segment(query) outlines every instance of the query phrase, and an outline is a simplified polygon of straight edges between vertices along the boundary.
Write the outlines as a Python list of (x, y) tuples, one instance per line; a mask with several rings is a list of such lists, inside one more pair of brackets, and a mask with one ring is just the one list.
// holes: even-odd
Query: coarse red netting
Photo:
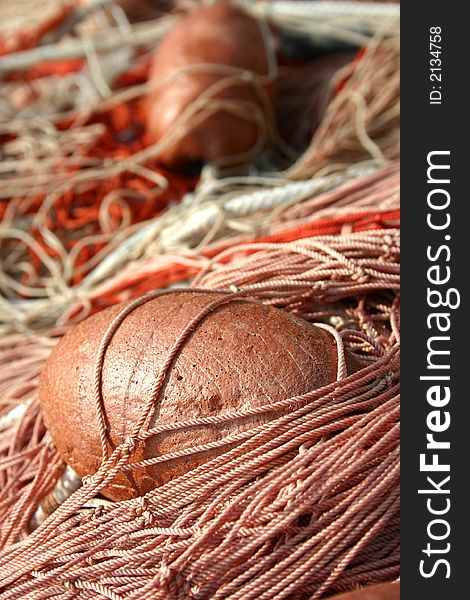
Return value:
[[(103, 235), (82, 236), (83, 228), (62, 229), (63, 236), (72, 238), (70, 250), (57, 252), (57, 245), (43, 247), (33, 236), (14, 227), (5, 227), (0, 233), (6, 241), (18, 235), (18, 254), (13, 254), (14, 246), (8, 246), (9, 252), (0, 269), (0, 284), (10, 292), (2, 303), (3, 313), (0, 318), (8, 329), (14, 322), (18, 326), (35, 327), (79, 320), (89, 313), (160, 287), (187, 281), (215, 255), (223, 249), (251, 241), (289, 241), (313, 235), (332, 234), (399, 227), (399, 163), (395, 162), (360, 177), (329, 176), (311, 181), (319, 190), (312, 189), (303, 202), (291, 203), (300, 193), (296, 190), (290, 191), (291, 185), (250, 193), (233, 205), (233, 192), (227, 193), (227, 201), (224, 206), (224, 197), (203, 199), (191, 210), (175, 205), (161, 216), (136, 225), (130, 236), (128, 227), (109, 232), (103, 255), (98, 251), (86, 260), (85, 250), (91, 252), (87, 244), (99, 249)], [(17, 283), (7, 272), (12, 265), (34, 279), (36, 286)], [(26, 248), (30, 251), (30, 260), (17, 258)], [(47, 237), (51, 232), (46, 228), (41, 228), (42, 236), (57, 242), (57, 238)], [(100, 205), (90, 211), (92, 221), (99, 213)], [(71, 214), (73, 203), (64, 208), (65, 214)], [(152, 203), (146, 202), (147, 210), (152, 210)]]
[[(392, 579), (398, 575), (399, 398), (398, 393), (399, 353), (398, 299), (399, 277), (399, 241), (396, 229), (337, 236), (315, 237), (287, 243), (250, 245), (222, 253), (193, 280), (196, 287), (206, 289), (233, 289), (233, 299), (241, 295), (279, 306), (310, 321), (334, 324), (339, 335), (338, 351), (353, 354), (361, 369), (319, 390), (259, 409), (173, 424), (172, 429), (202, 426), (256, 412), (274, 412), (280, 405), (292, 407), (290, 413), (219, 443), (221, 456), (138, 499), (111, 503), (100, 499), (99, 493), (121, 468), (130, 468), (137, 441), (162, 433), (161, 428), (145, 430), (145, 416), (161, 392), (166, 373), (187, 336), (216, 305), (208, 306), (181, 334), (159, 374), (138, 428), (102, 463), (101, 467), (36, 530), (28, 535), (28, 526), (41, 498), (50, 492), (64, 467), (42, 425), (36, 393), (38, 371), (53, 342), (49, 339), (25, 339), (13, 349), (4, 338), (3, 364), (22, 358), (23, 368), (2, 374), (2, 401), (16, 408), (21, 397), (31, 400), (19, 422), (2, 433), (2, 523), (0, 534), (4, 549), (0, 557), (4, 598), (98, 597), (115, 598), (319, 598), (325, 593), (347, 589), (355, 584)], [(155, 294), (128, 303), (115, 321), (114, 328), (136, 306)], [(223, 452), (226, 441), (236, 442), (236, 448)], [(190, 454), (206, 448), (193, 448), (181, 454)], [(168, 460), (170, 456), (153, 458), (153, 462)]]
[[(122, 269), (134, 270), (133, 260), (179, 253), (204, 256), (210, 242), (237, 243), (236, 234), (245, 233), (244, 240), (270, 236), (281, 239), (282, 220), (300, 226), (301, 219), (327, 217), (333, 221), (304, 225), (298, 235), (318, 234), (340, 230), (388, 226), (396, 217), (397, 167), (366, 180), (365, 202), (361, 202), (361, 180), (352, 201), (326, 192), (398, 156), (399, 84), (398, 78), (399, 46), (397, 36), (380, 34), (353, 60), (337, 71), (345, 58), (322, 58), (310, 64), (310, 79), (305, 76), (305, 67), (285, 69), (286, 75), (279, 74), (281, 88), (294, 105), (304, 96), (304, 110), (311, 110), (317, 96), (329, 98), (325, 112), (311, 117), (310, 128), (318, 119), (321, 123), (306, 153), (287, 171), (261, 176), (215, 178), (209, 171), (190, 199), (197, 179), (165, 171), (158, 163), (159, 144), (152, 145), (145, 128), (149, 53), (138, 53), (115, 81), (115, 87), (104, 99), (95, 91), (96, 83), (82, 58), (76, 66), (66, 61), (35, 65), (6, 84), (5, 102), (0, 105), (0, 140), (5, 159), (0, 165), (1, 185), (0, 270), (0, 330), (36, 329), (83, 316), (93, 308), (102, 288)], [(186, 273), (177, 270), (159, 285), (181, 281)], [(299, 213), (283, 211), (292, 204), (302, 206)], [(378, 216), (372, 217), (365, 214), (373, 205)], [(103, 78), (112, 63), (101, 64)], [(190, 202), (177, 203), (182, 196)], [(44, 75), (48, 68), (56, 75)]]
[[(254, 213), (246, 215), (243, 234), (234, 226), (231, 233), (227, 228), (231, 221), (226, 218), (216, 225), (219, 230), (206, 223), (196, 225), (198, 214), (178, 214), (177, 230), (171, 237), (172, 246), (165, 254), (150, 252), (113, 275), (111, 271), (104, 283), (98, 283), (89, 298), (89, 311), (92, 312), (139, 295), (154, 289), (185, 282), (210, 263), (211, 259), (225, 249), (231, 249), (235, 253), (246, 242), (287, 242), (318, 235), (346, 234), (352, 232), (399, 228), (399, 163), (395, 162), (364, 176), (352, 178), (344, 183), (304, 201), (293, 204), (280, 205), (280, 210), (272, 212), (256, 210), (253, 195), (249, 201)], [(186, 252), (187, 242), (184, 238), (176, 245), (178, 235), (183, 236), (186, 225), (193, 244), (197, 244), (196, 251)], [(86, 307), (78, 301), (69, 314), (80, 314)], [(206, 237), (206, 230), (212, 233), (213, 239)], [(206, 242), (201, 247), (200, 243), (205, 237)], [(119, 262), (119, 255), (115, 259)]]
[[(179, 15), (169, 14), (137, 25), (120, 10), (127, 2), (86, 2), (77, 11), (60, 13), (60, 28), (34, 26), (29, 37), (15, 35), (14, 46), (0, 35), (2, 98), (0, 105), (0, 332), (0, 563), (0, 599), (85, 598), (187, 600), (318, 599), (365, 584), (392, 580), (399, 576), (399, 51), (396, 14), (365, 6), (360, 14), (345, 2), (346, 17), (321, 12), (329, 3), (247, 3), (248, 10), (283, 31), (365, 47), (352, 54), (345, 52), (305, 62), (285, 59), (279, 66), (279, 121), (265, 134), (273, 143), (273, 154), (250, 170), (226, 173), (205, 167), (200, 179), (167, 171), (158, 164), (159, 145), (153, 145), (145, 130), (147, 82), (152, 49)], [(97, 473), (81, 480), (61, 459), (43, 423), (37, 392), (41, 370), (57, 340), (76, 322), (99, 309), (121, 302), (125, 303), (94, 360), (97, 383), (109, 339), (129, 312), (157, 294), (172, 293), (171, 286), (231, 293), (226, 303), (242, 298), (271, 304), (327, 328), (337, 339), (339, 365), (337, 382), (269, 406), (148, 429), (145, 418), (164, 390), (165, 377), (189, 335), (217, 306), (208, 306), (177, 336), (134, 430), (102, 463)], [(109, 502), (100, 493), (119, 470), (139, 467), (133, 452), (142, 440), (170, 431), (239, 419), (254, 412), (267, 414), (268, 422), (209, 445), (218, 449), (218, 457), (136, 500)], [(296, 148), (309, 147), (293, 164), (286, 139)], [(137, 1), (131, 3), (138, 22), (146, 7)], [(207, 449), (205, 445), (176, 453), (185, 456)], [(169, 461), (175, 454), (147, 459), (152, 462)], [(290, 410), (280, 418), (277, 411), (281, 406)], [(354, 371), (345, 373), (346, 356)], [(56, 7), (76, 4), (57, 0)]]

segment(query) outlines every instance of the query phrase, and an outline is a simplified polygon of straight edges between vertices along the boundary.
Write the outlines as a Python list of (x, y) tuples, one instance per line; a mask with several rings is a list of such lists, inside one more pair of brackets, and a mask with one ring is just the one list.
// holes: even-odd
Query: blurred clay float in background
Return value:
[(165, 166), (180, 167), (190, 163), (208, 161), (223, 165), (244, 163), (254, 158), (264, 147), (268, 136), (269, 122), (272, 118), (272, 99), (276, 68), (272, 37), (268, 27), (224, 0), (209, 6), (200, 6), (179, 21), (162, 42), (155, 54), (150, 75), (150, 86), (148, 128), (155, 142), (165, 141), (159, 158)]
[[(133, 462), (187, 450), (180, 459), (170, 460), (119, 474), (103, 493), (112, 499), (123, 499), (142, 494), (212, 459), (231, 447), (226, 438), (285, 414), (286, 409), (267, 409), (264, 413), (241, 417), (239, 413), (306, 393), (335, 381), (338, 369), (338, 349), (331, 333), (278, 309), (230, 295), (190, 290), (140, 298), (123, 319), (119, 318), (126, 306), (119, 305), (97, 313), (77, 326), (64, 337), (52, 353), (41, 378), (40, 397), (46, 425), (62, 457), (81, 477), (94, 474), (105, 457), (135, 431), (178, 426), (179, 430), (163, 432), (137, 444)], [(217, 421), (181, 428), (181, 422), (216, 417)], [(172, 348), (181, 341), (180, 350), (168, 364)], [(105, 447), (100, 444), (100, 420), (105, 429)], [(216, 444), (215, 448), (194, 450), (202, 444)], [(206, 310), (207, 316), (194, 322)], [(190, 332), (183, 333), (190, 323)], [(225, 414), (231, 419), (219, 419)]]
[(391, 582), (359, 588), (359, 589), (332, 597), (330, 600), (400, 600), (400, 583), (397, 581)]

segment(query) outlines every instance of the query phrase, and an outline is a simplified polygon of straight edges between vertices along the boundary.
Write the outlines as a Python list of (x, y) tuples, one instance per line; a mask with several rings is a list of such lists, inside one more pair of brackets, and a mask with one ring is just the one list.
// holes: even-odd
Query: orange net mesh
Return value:
[[(156, 373), (154, 390), (145, 401), (139, 427), (103, 460), (101, 467), (34, 532), (27, 534), (39, 499), (50, 492), (64, 468), (43, 427), (36, 397), (37, 372), (52, 342), (24, 341), (20, 353), (31, 366), (28, 374), (12, 375), (3, 383), (4, 397), (15, 407), (20, 396), (33, 399), (19, 423), (3, 436), (4, 458), (0, 464), (7, 485), (2, 493), (5, 515), (0, 532), (5, 548), (0, 556), (5, 598), (49, 594), (86, 598), (95, 592), (105, 597), (154, 598), (320, 598), (326, 592), (339, 591), (361, 583), (388, 580), (398, 575), (399, 561), (399, 412), (398, 237), (396, 229), (337, 236), (315, 237), (283, 244), (261, 244), (225, 252), (192, 283), (205, 289), (241, 289), (223, 302), (243, 296), (276, 305), (310, 321), (336, 324), (340, 365), (344, 352), (352, 352), (362, 369), (347, 377), (339, 368), (338, 381), (318, 390), (260, 408), (147, 429), (143, 424), (163, 389), (165, 379), (188, 335), (217, 306), (209, 305), (181, 332), (160, 373)], [(142, 466), (132, 458), (139, 441), (170, 430), (208, 426), (214, 421), (235, 420), (256, 412), (271, 412), (290, 406), (289, 414), (220, 441), (220, 456), (138, 499), (109, 503), (98, 494), (120, 470)], [(113, 324), (114, 330), (133, 309), (156, 295), (151, 293), (125, 305)], [(151, 463), (174, 459), (174, 453), (146, 460)], [(10, 362), (12, 349), (6, 348), (0, 360)], [(179, 454), (190, 456), (202, 449), (194, 446)], [(227, 443), (235, 443), (233, 450), (223, 450)]]
[[(294, 110), (293, 121), (281, 124), (287, 133), (297, 127), (303, 95), (311, 94), (311, 129), (320, 124), (306, 153), (288, 170), (265, 178), (259, 174), (223, 179), (204, 171), (201, 179), (163, 170), (145, 131), (149, 48), (159, 37), (148, 28), (136, 29), (134, 35), (151, 40), (97, 63), (93, 54), (37, 61), (5, 75), (5, 102), (0, 105), (0, 179), (0, 321), (5, 333), (0, 340), (0, 598), (86, 598), (187, 600), (318, 599), (368, 583), (388, 581), (399, 576), (399, 164), (398, 39), (377, 36), (351, 63), (345, 55), (317, 65), (326, 78), (304, 82), (310, 66), (291, 67), (280, 87), (297, 95), (282, 105), (282, 116)], [(139, 427), (103, 460), (98, 472), (81, 481), (62, 461), (43, 424), (37, 393), (40, 373), (52, 348), (73, 322), (114, 303), (126, 302), (110, 336), (134, 308), (177, 284), (197, 289), (230, 292), (227, 303), (241, 298), (267, 303), (328, 328), (337, 340), (339, 367), (337, 381), (318, 390), (257, 409), (269, 416), (268, 423), (217, 441), (218, 457), (138, 499), (110, 503), (99, 493), (119, 471), (139, 468), (134, 451), (144, 439), (165, 434), (165, 429), (144, 425), (188, 336), (217, 306), (209, 305), (179, 333), (139, 417)], [(0, 54), (32, 47), (69, 14), (70, 2), (43, 3), (58, 11), (37, 25), (0, 28)], [(211, 419), (171, 423), (170, 430), (210, 426)], [(241, 419), (251, 411), (237, 411), (214, 417), (219, 423)], [(345, 355), (352, 357), (359, 370), (345, 374)], [(247, 207), (230, 205), (231, 199), (245, 195)], [(193, 446), (180, 454), (189, 457), (202, 450)], [(173, 459), (171, 455), (147, 459), (155, 463)], [(203, 220), (214, 206), (217, 218)], [(99, 374), (103, 357), (93, 356)], [(280, 202), (268, 194), (282, 190)], [(198, 225), (184, 238), (186, 225)], [(279, 407), (290, 409), (280, 418)]]

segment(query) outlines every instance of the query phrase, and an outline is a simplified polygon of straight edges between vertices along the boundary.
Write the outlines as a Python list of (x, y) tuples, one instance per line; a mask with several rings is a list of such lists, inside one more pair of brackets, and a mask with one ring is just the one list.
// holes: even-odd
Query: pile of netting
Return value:
[[(210, 243), (244, 234), (248, 240), (270, 233), (283, 210), (399, 157), (399, 42), (396, 32), (396, 19), (377, 20), (372, 38), (355, 34), (362, 50), (319, 57), (306, 63), (285, 58), (278, 71), (279, 89), (278, 123), (271, 123), (273, 154), (265, 165), (263, 156), (250, 172), (224, 175), (208, 165), (199, 178), (167, 171), (157, 163), (165, 141), (153, 145), (146, 130), (146, 99), (151, 50), (174, 21), (175, 14), (132, 26), (122, 22), (122, 11), (116, 10), (99, 16), (100, 36), (93, 28), (94, 21), (82, 23), (82, 37), (0, 57), (0, 76), (4, 76), (0, 109), (0, 141), (3, 159), (0, 163), (0, 331), (35, 329), (77, 317), (76, 306), (81, 305), (81, 319), (103, 284), (133, 261), (180, 252), (190, 257), (201, 254)], [(275, 2), (268, 12), (277, 27), (284, 24), (298, 35), (299, 28), (321, 28), (343, 44), (352, 34), (334, 12), (323, 17), (314, 9), (311, 19), (293, 16)], [(291, 144), (297, 131), (300, 151), (307, 148), (291, 166), (276, 163), (280, 128)], [(107, 39), (107, 51), (98, 52)]]
[[(396, 17), (388, 4), (358, 10), (345, 3), (253, 3), (253, 13), (292, 35), (334, 40), (349, 50), (304, 64), (291, 58), (279, 66), (280, 118), (271, 131), (274, 153), (244, 172), (225, 172), (207, 165), (199, 176), (176, 174), (158, 165), (159, 145), (152, 144), (145, 129), (150, 50), (178, 17), (177, 12), (134, 23), (125, 16), (125, 2), (89, 2), (87, 6), (57, 1), (62, 16), (28, 37), (1, 45), (0, 76), (4, 76), (0, 106), (0, 401), (0, 598), (6, 598), (290, 599), (318, 599), (370, 583), (393, 580), (399, 576), (399, 46)], [(191, 328), (196, 328), (214, 307), (202, 311), (176, 341), (141, 414), (140, 426), (104, 459), (97, 473), (81, 480), (60, 457), (42, 421), (37, 391), (42, 368), (54, 345), (73, 324), (105, 307), (124, 301), (122, 319), (137, 305), (174, 287), (220, 291), (270, 304), (334, 331), (338, 349), (338, 380), (320, 389), (259, 408), (172, 424), (171, 431), (233, 421), (257, 413), (270, 415), (269, 422), (217, 441), (218, 457), (137, 499), (111, 502), (100, 493), (119, 471), (138, 468), (134, 452), (140, 442), (170, 430), (143, 425)], [(149, 459), (154, 465), (177, 457), (173, 454)], [(66, 34), (79, 23), (81, 36), (69, 39)], [(191, 456), (206, 446), (190, 448), (176, 455)], [(345, 356), (356, 367), (348, 375)], [(49, 44), (36, 45), (42, 35)]]
[[(96, 597), (117, 598), (321, 598), (323, 593), (348, 589), (357, 584), (394, 579), (399, 569), (399, 327), (398, 323), (399, 247), (396, 229), (335, 236), (321, 236), (280, 244), (251, 244), (221, 253), (196, 277), (192, 285), (206, 289), (236, 289), (235, 299), (239, 294), (278, 306), (308, 320), (334, 324), (340, 340), (338, 381), (318, 390), (257, 409), (173, 424), (172, 430), (196, 427), (289, 407), (289, 414), (220, 441), (220, 456), (136, 500), (116, 502), (99, 501), (99, 492), (120, 470), (136, 464), (132, 454), (138, 441), (162, 433), (169, 428), (140, 429), (122, 442), (100, 468), (35, 531), (27, 534), (39, 499), (50, 491), (64, 467), (42, 425), (36, 394), (38, 373), (53, 341), (34, 337), (2, 352), (2, 399), (14, 406), (19, 398), (30, 399), (20, 420), (2, 433), (3, 520), (0, 531), (2, 543), (15, 542), (0, 554), (4, 598)], [(343, 352), (352, 353), (362, 368), (345, 377)], [(156, 375), (155, 398), (173, 361), (170, 353), (165, 369)], [(179, 453), (155, 457), (150, 463), (173, 459)], [(187, 456), (207, 448), (195, 447), (180, 453)], [(227, 443), (237, 443), (233, 450), (223, 451)], [(14, 360), (21, 372), (7, 368)], [(186, 332), (175, 344), (184, 344)]]

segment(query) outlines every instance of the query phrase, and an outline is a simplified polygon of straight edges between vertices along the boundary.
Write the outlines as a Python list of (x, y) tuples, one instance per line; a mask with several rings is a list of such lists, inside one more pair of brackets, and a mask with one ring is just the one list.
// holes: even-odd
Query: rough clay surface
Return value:
[[(329, 333), (283, 311), (257, 303), (238, 301), (221, 307), (207, 317), (192, 335), (176, 357), (162, 393), (156, 402), (150, 426), (160, 425), (259, 406), (301, 394), (328, 384), (336, 379), (337, 363), (336, 343)], [(190, 292), (171, 293), (147, 302), (126, 317), (109, 344), (103, 364), (102, 391), (111, 448), (122, 442), (138, 418), (168, 352), (190, 320), (221, 294)], [(93, 378), (95, 362), (101, 340), (111, 321), (121, 309), (121, 305), (106, 309), (88, 318), (66, 334), (49, 357), (41, 378), (40, 397), (46, 425), (62, 457), (80, 476), (97, 472), (101, 458), (97, 414), (93, 399)], [(129, 475), (120, 474), (104, 494), (113, 499), (121, 499), (143, 494), (221, 453), (218, 449), (136, 470)], [(231, 420), (229, 424), (199, 427), (156, 436), (138, 446), (134, 458), (138, 460), (213, 441), (267, 420), (273, 415)]]
[[(148, 127), (153, 140), (157, 142), (176, 129), (176, 121), (185, 109), (213, 84), (223, 79), (227, 74), (210, 72), (190, 73), (181, 70), (190, 65), (213, 64), (240, 68), (261, 75), (266, 75), (269, 70), (264, 40), (257, 23), (253, 18), (226, 2), (221, 2), (208, 6), (201, 6), (179, 21), (161, 43), (154, 56), (150, 77), (151, 92), (149, 96)], [(259, 133), (255, 123), (231, 111), (218, 109), (196, 126), (184, 125), (183, 136), (159, 155), (160, 162), (170, 167), (181, 167), (196, 161), (216, 161), (248, 152), (254, 146)], [(212, 98), (252, 104), (248, 111), (251, 116), (262, 104), (251, 83), (239, 83), (225, 88), (215, 94)], [(264, 88), (273, 97), (273, 85)], [(165, 79), (177, 74), (174, 79)]]

